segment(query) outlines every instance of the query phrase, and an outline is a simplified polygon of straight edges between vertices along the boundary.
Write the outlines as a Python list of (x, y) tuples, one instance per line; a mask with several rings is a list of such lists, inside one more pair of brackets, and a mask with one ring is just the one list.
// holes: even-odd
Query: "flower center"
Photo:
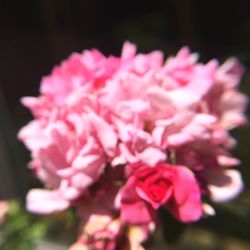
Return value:
[(167, 192), (168, 192), (170, 187), (170, 183), (168, 181), (164, 180), (157, 180), (159, 181), (150, 184), (147, 188), (147, 192), (149, 196), (152, 200), (156, 202), (160, 202), (165, 197)]

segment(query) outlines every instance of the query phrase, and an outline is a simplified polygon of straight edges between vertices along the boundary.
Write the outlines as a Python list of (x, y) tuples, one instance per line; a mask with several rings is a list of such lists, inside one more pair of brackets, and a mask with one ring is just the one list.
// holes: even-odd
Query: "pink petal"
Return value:
[(121, 55), (122, 59), (131, 59), (135, 56), (136, 52), (136, 46), (133, 44), (129, 42), (125, 42), (123, 46)]
[(188, 222), (197, 221), (202, 215), (202, 211), (201, 194), (200, 189), (194, 175), (190, 170), (185, 167), (176, 167), (177, 174), (176, 179), (174, 183), (174, 193), (175, 203), (170, 209), (174, 216), (183, 222)]
[(69, 201), (65, 200), (60, 194), (58, 191), (51, 191), (39, 189), (32, 189), (28, 194), (26, 198), (27, 205), (27, 209), (31, 212), (42, 214), (48, 214), (50, 213), (62, 211), (68, 208), (70, 204), (69, 205)]
[(37, 120), (35, 120), (29, 123), (19, 131), (18, 136), (19, 140), (23, 141), (25, 143), (26, 147), (32, 151), (36, 151), (42, 147), (47, 145), (49, 142), (49, 141), (44, 134), (44, 128), (43, 128), (41, 123)]
[(113, 129), (111, 125), (109, 124), (103, 119), (99, 116), (98, 116), (93, 113), (92, 112), (89, 116), (97, 134), (98, 138), (100, 141), (106, 153), (110, 156), (114, 156), (115, 150), (116, 150), (117, 140), (117, 136)]
[(166, 160), (166, 153), (163, 153), (162, 151), (155, 147), (147, 147), (145, 150), (140, 153), (136, 154), (137, 158), (146, 164), (150, 166), (155, 166), (157, 163), (162, 162)]
[(146, 206), (146, 203), (143, 201), (137, 200), (139, 201), (137, 201), (133, 203), (123, 203), (121, 209), (121, 217), (123, 221), (128, 223), (135, 224), (148, 223), (152, 221), (152, 212), (149, 207), (150, 206)]
[(241, 176), (240, 172), (239, 171), (230, 169), (231, 170), (218, 171), (214, 171), (214, 173), (209, 179), (210, 181), (208, 187), (210, 194), (211, 199), (216, 202), (226, 202), (234, 198), (239, 195), (239, 193), (243, 190), (244, 186)]

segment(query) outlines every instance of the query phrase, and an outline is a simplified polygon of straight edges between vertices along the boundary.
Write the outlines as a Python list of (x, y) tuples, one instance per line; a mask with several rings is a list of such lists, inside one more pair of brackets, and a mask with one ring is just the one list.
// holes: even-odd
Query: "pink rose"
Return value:
[(145, 223), (153, 219), (155, 211), (161, 206), (164, 205), (169, 208), (170, 212), (178, 219), (184, 222), (188, 222), (198, 220), (202, 214), (202, 209), (200, 197), (201, 195), (199, 187), (193, 174), (190, 170), (185, 167), (161, 163), (152, 168), (141, 164), (135, 164), (129, 167), (135, 170), (122, 189), (122, 196), (121, 200), (122, 208), (122, 218), (129, 223)]
[(135, 189), (138, 195), (143, 199), (147, 201), (151, 204), (153, 208), (157, 209), (162, 205), (166, 203), (172, 193), (173, 189), (172, 180), (174, 176), (173, 177), (172, 169), (168, 170), (165, 166), (158, 166), (155, 168), (147, 168), (137, 172), (135, 174), (136, 181), (135, 182)]

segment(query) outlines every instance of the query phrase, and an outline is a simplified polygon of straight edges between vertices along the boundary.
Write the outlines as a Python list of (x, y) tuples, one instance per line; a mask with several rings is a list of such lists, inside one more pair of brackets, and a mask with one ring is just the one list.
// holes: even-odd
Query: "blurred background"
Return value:
[[(187, 45), (195, 52), (199, 52), (201, 61), (206, 62), (213, 58), (218, 58), (221, 62), (230, 56), (236, 56), (245, 65), (246, 71), (242, 82), (241, 89), (246, 94), (250, 95), (250, 1), (246, 0), (228, 1), (168, 0), (140, 1), (130, 0), (122, 1), (108, 0), (104, 1), (90, 0), (0, 0), (0, 199), (16, 198), (10, 204), (10, 212), (0, 232), (0, 249), (37, 249), (33, 244), (42, 239), (46, 249), (57, 249), (55, 245), (48, 247), (49, 242), (57, 242), (66, 246), (75, 240), (77, 228), (77, 220), (70, 211), (53, 217), (42, 218), (26, 213), (23, 204), (24, 196), (27, 190), (31, 187), (39, 185), (26, 167), (29, 157), (29, 153), (16, 139), (16, 132), (31, 119), (31, 114), (20, 103), (20, 97), (25, 96), (37, 96), (41, 77), (49, 74), (54, 65), (58, 64), (69, 56), (73, 51), (80, 52), (84, 49), (97, 48), (105, 54), (119, 55), (123, 42), (127, 40), (136, 43), (140, 52), (148, 52), (155, 49), (162, 50), (166, 55), (175, 54), (183, 45)], [(239, 168), (243, 175), (246, 188), (244, 193), (236, 200), (229, 204), (216, 206), (217, 215), (187, 227), (174, 249), (216, 249), (239, 250), (250, 249), (250, 175), (249, 166), (250, 160), (249, 145), (250, 131), (249, 127), (236, 129), (233, 133), (239, 142), (234, 154), (242, 160), (242, 164)], [(173, 232), (173, 239), (166, 239), (171, 243), (176, 236), (184, 229), (177, 225), (169, 230)], [(159, 249), (166, 249), (161, 246), (162, 237), (156, 237)]]

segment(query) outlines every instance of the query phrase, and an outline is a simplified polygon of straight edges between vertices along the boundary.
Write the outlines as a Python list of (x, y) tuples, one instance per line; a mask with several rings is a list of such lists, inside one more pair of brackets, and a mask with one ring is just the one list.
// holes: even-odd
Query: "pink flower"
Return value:
[(153, 220), (155, 215), (155, 211), (161, 206), (163, 205), (168, 207), (175, 217), (184, 222), (188, 222), (197, 220), (201, 217), (202, 212), (200, 196), (201, 196), (199, 187), (192, 172), (185, 167), (166, 164), (159, 164), (153, 167), (148, 167), (142, 164), (135, 164), (137, 165), (128, 166), (128, 168), (135, 168), (133, 174), (129, 177), (127, 182), (121, 192), (121, 209), (122, 219), (130, 223), (146, 223)]
[(86, 250), (90, 249), (97, 250), (113, 250), (117, 249), (128, 250), (146, 250), (141, 244), (146, 241), (155, 229), (154, 223), (151, 223), (143, 225), (129, 225), (123, 226), (122, 222), (120, 218), (113, 218), (107, 215), (98, 215), (92, 214), (84, 226), (82, 235), (81, 235), (76, 243), (72, 246), (71, 246), (70, 250)]
[(22, 102), (32, 113), (35, 119), (20, 130), (18, 137), (31, 152), (31, 161), (28, 165), (34, 173), (44, 184), (44, 189), (32, 189), (27, 196), (27, 206), (30, 211), (45, 214), (64, 210), (71, 206), (75, 206), (79, 216), (86, 221), (85, 231), (79, 243), (82, 249), (117, 249), (119, 239), (127, 238), (127, 245), (133, 250), (143, 249), (141, 243), (149, 237), (149, 225), (154, 225), (157, 220), (157, 210), (161, 207), (168, 209), (173, 216), (183, 222), (197, 221), (203, 213), (214, 214), (213, 209), (207, 204), (202, 204), (202, 197), (208, 195), (213, 201), (223, 202), (234, 198), (244, 188), (239, 171), (225, 168), (237, 166), (241, 163), (228, 152), (236, 145), (236, 141), (229, 133), (231, 129), (246, 123), (244, 112), (247, 102), (246, 96), (238, 91), (238, 86), (243, 69), (235, 59), (228, 59), (221, 67), (215, 59), (205, 64), (199, 63), (197, 54), (193, 54), (185, 47), (164, 62), (163, 53), (157, 50), (147, 54), (136, 54), (136, 45), (125, 42), (120, 57), (105, 56), (96, 49), (74, 54), (53, 69), (51, 74), (42, 79), (39, 97), (22, 97)]
[(121, 222), (119, 218), (115, 219), (107, 215), (98, 215), (92, 214), (84, 226), (83, 233), (77, 243), (73, 245), (70, 249), (80, 249), (109, 250), (113, 250), (118, 249), (118, 246), (122, 247), (121, 240), (121, 234), (122, 226)]

